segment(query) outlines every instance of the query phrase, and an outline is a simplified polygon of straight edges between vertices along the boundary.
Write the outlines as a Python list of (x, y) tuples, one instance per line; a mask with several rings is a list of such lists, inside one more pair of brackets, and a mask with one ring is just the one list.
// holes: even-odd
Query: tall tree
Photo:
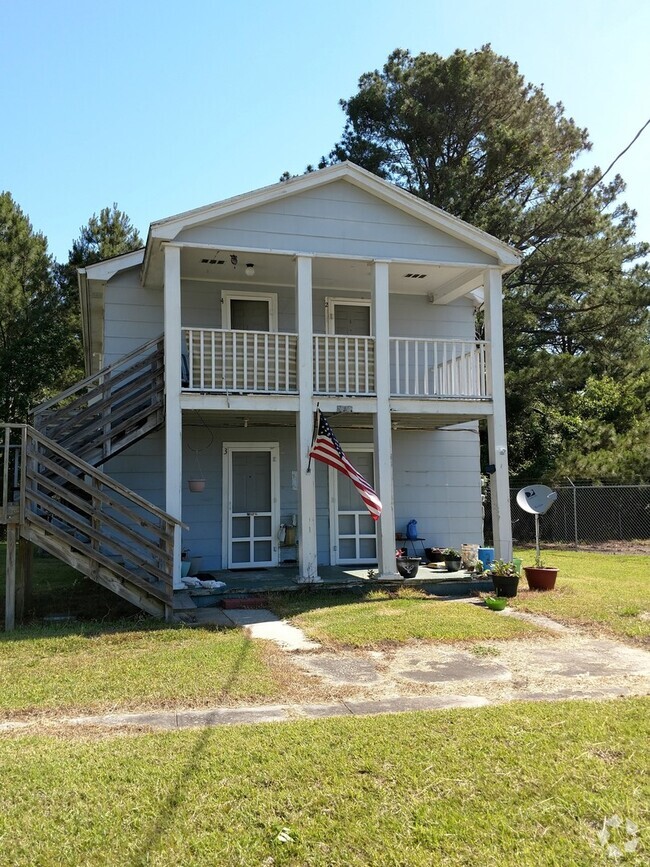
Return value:
[(635, 212), (619, 199), (625, 188), (620, 176), (605, 184), (598, 169), (575, 171), (574, 160), (591, 147), (587, 132), (565, 116), (562, 104), (552, 105), (541, 88), (526, 82), (515, 63), (485, 46), (476, 52), (456, 51), (450, 56), (394, 50), (382, 70), (363, 74), (356, 95), (340, 102), (347, 116), (342, 138), (320, 165), (350, 159), (428, 201), (518, 247), (524, 256), (522, 265), (506, 279), (504, 290), (505, 351), (512, 468), (521, 477), (550, 479), (572, 467), (567, 422), (586, 408), (575, 397), (609, 378), (632, 377), (647, 349), (650, 270), (641, 260), (650, 248), (634, 241)]
[(104, 207), (99, 214), (93, 214), (86, 225), (81, 227), (79, 237), (72, 242), (67, 263), (59, 266), (59, 278), (63, 291), (76, 298), (77, 276), (77, 268), (132, 251), (143, 246), (142, 238), (126, 213), (120, 210), (115, 202), (111, 207)]
[(54, 277), (54, 263), (47, 251), (47, 239), (35, 231), (8, 191), (0, 194), (0, 418), (5, 422), (25, 422), (32, 407), (65, 382), (77, 358), (78, 346), (75, 339), (74, 312)]

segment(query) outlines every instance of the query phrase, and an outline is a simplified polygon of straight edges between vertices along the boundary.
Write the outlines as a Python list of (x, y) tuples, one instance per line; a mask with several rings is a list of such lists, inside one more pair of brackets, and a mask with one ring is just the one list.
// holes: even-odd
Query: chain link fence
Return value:
[[(570, 545), (576, 548), (593, 545), (620, 547), (620, 543), (650, 545), (650, 485), (572, 485), (553, 487), (559, 496), (548, 512), (540, 517), (540, 539), (544, 542)], [(516, 503), (516, 496), (520, 488), (512, 488), (510, 492), (513, 538), (516, 544), (535, 543), (535, 527), (534, 516), (523, 511)], [(485, 501), (485, 521), (484, 530), (486, 543), (490, 544), (493, 537), (489, 486)]]

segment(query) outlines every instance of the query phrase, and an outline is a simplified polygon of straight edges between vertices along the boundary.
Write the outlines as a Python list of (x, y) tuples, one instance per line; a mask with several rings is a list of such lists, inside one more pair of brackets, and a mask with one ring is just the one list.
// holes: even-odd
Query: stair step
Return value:
[(197, 607), (190, 595), (185, 591), (174, 591), (173, 604), (174, 612), (179, 611), (196, 609)]

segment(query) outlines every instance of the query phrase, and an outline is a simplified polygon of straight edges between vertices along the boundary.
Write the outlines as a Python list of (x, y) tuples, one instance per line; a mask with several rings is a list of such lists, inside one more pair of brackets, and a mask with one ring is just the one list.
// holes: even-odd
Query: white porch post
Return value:
[(389, 340), (389, 262), (376, 261), (374, 265), (374, 285), (372, 311), (375, 346), (375, 380), (377, 407), (374, 428), (375, 480), (375, 488), (382, 503), (382, 514), (379, 520), (377, 546), (379, 577), (386, 577), (396, 575), (395, 555), (395, 525), (392, 458), (392, 439), (390, 409), (390, 363)]
[(485, 331), (486, 339), (489, 343), (488, 364), (488, 385), (492, 394), (493, 412), (487, 421), (489, 460), (496, 468), (490, 481), (493, 533), (496, 558), (508, 561), (512, 559), (512, 532), (511, 521), (505, 402), (502, 301), (502, 282), (501, 273), (498, 268), (487, 268), (484, 274), (485, 316)]
[[(180, 247), (167, 244), (164, 248), (164, 353), (165, 375), (165, 484), (166, 495), (165, 510), (179, 521), (182, 517), (182, 415), (180, 399), (181, 395), (181, 314)], [(182, 589), (181, 572), (181, 529), (177, 526), (174, 533), (173, 583), (174, 589)]]
[(307, 472), (309, 461), (308, 453), (311, 444), (313, 429), (313, 360), (312, 261), (310, 257), (299, 255), (296, 259), (296, 304), (298, 339), (297, 375), (299, 395), (299, 407), (296, 430), (298, 481), (298, 581), (302, 583), (320, 582), (317, 570), (316, 491), (315, 484), (315, 469), (312, 462), (311, 471)]

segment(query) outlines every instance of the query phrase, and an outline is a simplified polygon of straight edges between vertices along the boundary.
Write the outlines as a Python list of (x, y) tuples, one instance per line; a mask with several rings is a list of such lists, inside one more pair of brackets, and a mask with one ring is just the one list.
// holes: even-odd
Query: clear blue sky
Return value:
[[(458, 47), (470, 50), (490, 41), (494, 49), (516, 61), (527, 80), (543, 85), (551, 101), (563, 101), (568, 115), (590, 130), (594, 148), (587, 162), (605, 167), (625, 146), (650, 115), (650, 2), (643, 0), (547, 0), (543, 3), (470, 0), (370, 0), (317, 2), (290, 0), (188, 0), (173, 5), (145, 0), (80, 1), (73, 0), (0, 0), (0, 189), (9, 190), (35, 226), (48, 237), (50, 249), (61, 261), (91, 214), (116, 201), (144, 235), (151, 221), (278, 181), (284, 169), (296, 174), (329, 150), (340, 134), (345, 120), (337, 100), (355, 94), (361, 73), (381, 67), (394, 47), (448, 54)], [(616, 168), (628, 182), (627, 201), (638, 210), (638, 238), (650, 241), (650, 127)]]

